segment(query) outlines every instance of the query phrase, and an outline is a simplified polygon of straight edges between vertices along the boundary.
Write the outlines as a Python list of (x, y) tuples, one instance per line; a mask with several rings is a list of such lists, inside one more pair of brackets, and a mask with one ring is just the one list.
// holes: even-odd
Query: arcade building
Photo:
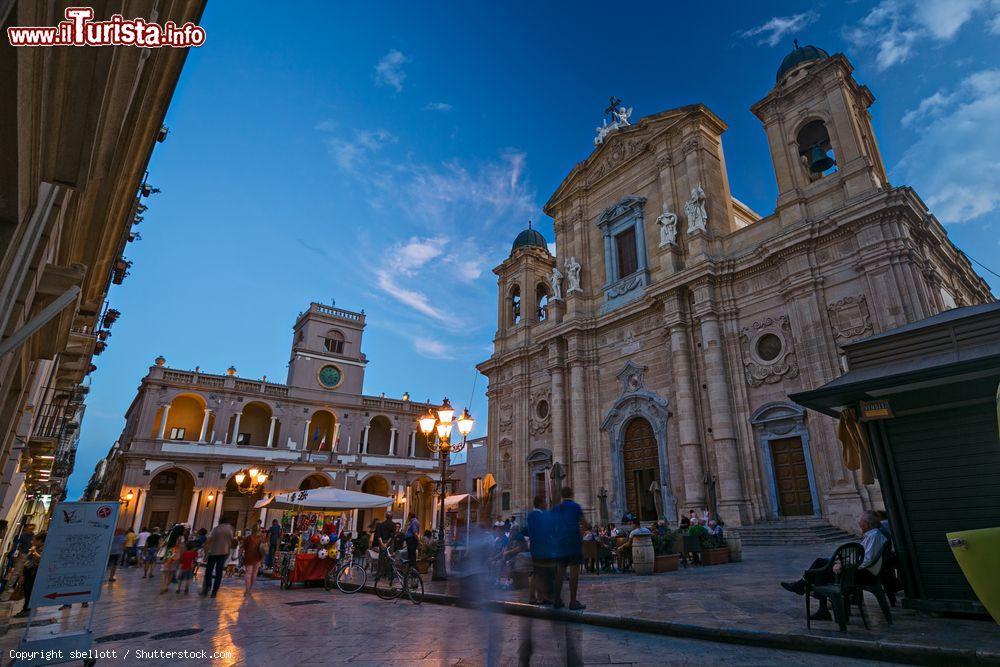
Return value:
[[(295, 320), (287, 384), (239, 377), (232, 366), (225, 375), (170, 368), (160, 356), (143, 379), (126, 414), (124, 430), (106, 458), (100, 461), (87, 490), (87, 499), (121, 500), (121, 526), (166, 528), (178, 522), (211, 529), (225, 516), (237, 530), (244, 530), (260, 519), (267, 524), (282, 513), (254, 509), (255, 502), (269, 495), (330, 485), (395, 498), (392, 508), (397, 514), (415, 511), (423, 526), (436, 527), (435, 505), (438, 462), (415, 421), (430, 405), (410, 401), (407, 394), (398, 399), (362, 394), (366, 358), (361, 348), (366, 314), (314, 303)], [(351, 528), (366, 527), (386, 511), (369, 509), (350, 513)]]

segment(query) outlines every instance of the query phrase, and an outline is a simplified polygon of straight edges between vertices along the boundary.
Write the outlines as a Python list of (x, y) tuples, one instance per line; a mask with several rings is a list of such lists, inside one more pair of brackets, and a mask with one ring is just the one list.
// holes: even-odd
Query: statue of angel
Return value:
[(623, 106), (616, 111), (612, 111), (616, 124), (620, 127), (629, 126), (630, 124), (629, 119), (634, 109), (631, 107), (626, 108)]

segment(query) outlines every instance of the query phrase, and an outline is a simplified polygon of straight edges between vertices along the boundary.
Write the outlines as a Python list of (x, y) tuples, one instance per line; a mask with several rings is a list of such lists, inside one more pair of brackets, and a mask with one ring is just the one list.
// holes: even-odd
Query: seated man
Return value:
[(709, 533), (705, 527), (701, 524), (701, 520), (695, 517), (691, 519), (691, 524), (687, 535), (694, 537), (698, 537), (700, 541), (707, 537)]
[(723, 533), (723, 528), (713, 519), (709, 519), (707, 528), (706, 528), (708, 536), (713, 537), (713, 536), (722, 537)]
[[(864, 511), (859, 520), (859, 527), (863, 534), (861, 541), (864, 551), (864, 556), (858, 570), (855, 581), (859, 584), (875, 584), (882, 565), (881, 556), (887, 540), (880, 528), (879, 517), (873, 511)], [(831, 576), (818, 577), (807, 572), (796, 582), (781, 582), (781, 586), (788, 591), (801, 595), (805, 594), (806, 576), (814, 586), (834, 583)], [(820, 608), (810, 618), (814, 620), (832, 620), (826, 597), (820, 597)], [(810, 567), (810, 570), (824, 568), (830, 561), (825, 558), (817, 558)], [(836, 575), (840, 570), (840, 563), (834, 563), (833, 571)]]
[(648, 528), (642, 527), (638, 518), (634, 518), (632, 522), (633, 528), (629, 534), (628, 541), (616, 550), (620, 554), (625, 554), (625, 562), (623, 570), (631, 567), (632, 555), (632, 548), (633, 538), (639, 535), (652, 535), (652, 533)]

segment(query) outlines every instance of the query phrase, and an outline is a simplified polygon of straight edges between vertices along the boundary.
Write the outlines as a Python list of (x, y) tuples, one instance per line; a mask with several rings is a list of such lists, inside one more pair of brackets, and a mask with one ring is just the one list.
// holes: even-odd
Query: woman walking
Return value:
[(154, 569), (157, 559), (157, 554), (160, 546), (161, 538), (159, 527), (153, 527), (151, 532), (146, 540), (143, 558), (143, 565), (144, 573), (143, 578), (152, 578)]
[(254, 525), (249, 534), (243, 540), (242, 548), (245, 576), (245, 594), (250, 594), (263, 558), (263, 553), (266, 549), (260, 529), (260, 525)]
[(171, 584), (175, 579), (180, 555), (178, 547), (167, 547), (161, 569), (162, 577), (160, 594), (162, 595), (168, 591)]

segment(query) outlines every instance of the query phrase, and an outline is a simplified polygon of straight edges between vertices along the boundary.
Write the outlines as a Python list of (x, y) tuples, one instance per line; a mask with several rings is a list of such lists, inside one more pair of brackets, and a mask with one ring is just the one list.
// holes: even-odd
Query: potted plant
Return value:
[(653, 573), (659, 573), (672, 572), (677, 570), (679, 565), (680, 555), (674, 548), (674, 540), (672, 535), (669, 534), (665, 535), (654, 535), (652, 539), (654, 554), (654, 564)]
[(709, 536), (703, 540), (703, 545), (702, 556), (704, 565), (714, 565), (725, 564), (729, 562), (729, 550), (724, 541), (720, 536)]
[(119, 310), (112, 308), (106, 310), (102, 319), (102, 325), (106, 328), (111, 327), (121, 314)]
[(437, 553), (438, 546), (436, 541), (429, 540), (427, 541), (421, 541), (418, 546), (417, 553), (417, 561), (414, 565), (420, 574), (426, 574), (430, 571), (430, 566)]

